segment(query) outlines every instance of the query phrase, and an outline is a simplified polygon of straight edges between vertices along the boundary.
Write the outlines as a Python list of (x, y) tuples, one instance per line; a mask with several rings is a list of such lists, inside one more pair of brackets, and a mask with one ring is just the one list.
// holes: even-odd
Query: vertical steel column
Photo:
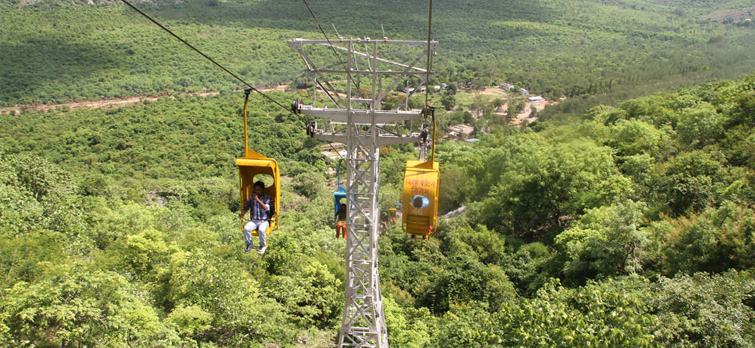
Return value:
[[(344, 314), (339, 337), (339, 347), (374, 347), (387, 348), (388, 344), (377, 270), (377, 247), (378, 227), (379, 147), (377, 143), (378, 130), (375, 125), (374, 111), (371, 124), (366, 132), (358, 125), (353, 122), (352, 99), (355, 99), (351, 78), (347, 78), (347, 108), (348, 116), (347, 129), (348, 169), (346, 190), (348, 203), (346, 264), (347, 278)], [(352, 71), (353, 45), (350, 41), (348, 45), (347, 70)], [(359, 90), (355, 97), (359, 98)]]
[[(379, 277), (378, 258), (379, 212), (379, 166), (380, 146), (414, 143), (419, 142), (419, 134), (403, 134), (402, 127), (404, 121), (422, 120), (422, 110), (381, 110), (381, 102), (396, 85), (406, 77), (413, 76), (424, 78), (417, 88), (424, 84), (430, 73), (414, 65), (430, 50), (434, 51), (437, 42), (398, 40), (340, 39), (336, 41), (296, 39), (289, 41), (289, 45), (300, 53), (310, 75), (315, 78), (315, 94), (320, 82), (324, 91), (336, 108), (316, 107), (316, 94), (311, 107), (293, 103), (296, 112), (330, 120), (330, 132), (316, 131), (314, 137), (321, 140), (345, 142), (346, 146), (347, 179), (345, 183), (347, 198), (347, 229), (345, 302), (341, 328), (339, 332), (338, 347), (388, 348), (387, 333)], [(320, 68), (304, 49), (304, 45), (315, 46), (326, 46), (333, 51), (346, 52), (347, 58)], [(379, 55), (411, 49), (421, 50), (415, 58), (405, 63), (390, 60)], [(345, 99), (329, 81), (329, 77), (346, 79)], [(364, 96), (354, 82), (367, 83), (371, 80), (371, 97)], [(358, 69), (358, 59), (367, 59), (367, 70)], [(382, 80), (388, 76), (394, 81), (384, 90)], [(354, 49), (355, 44), (365, 44), (365, 53)], [(333, 122), (346, 127), (337, 131), (332, 126)], [(379, 45), (393, 47), (382, 52), (378, 50)], [(387, 127), (393, 127), (394, 131), (383, 131)]]

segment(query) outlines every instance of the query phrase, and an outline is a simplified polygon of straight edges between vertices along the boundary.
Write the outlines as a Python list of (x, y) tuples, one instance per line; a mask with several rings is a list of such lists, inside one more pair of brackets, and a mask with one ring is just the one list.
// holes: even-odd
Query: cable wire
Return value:
[[(276, 105), (293, 114), (291, 110), (280, 103), (254, 87), (250, 84), (232, 72), (198, 49), (177, 35), (157, 21), (136, 7), (126, 0), (120, 0), (159, 27), (184, 44), (195, 51), (218, 67), (245, 85), (249, 87), (249, 89), (259, 94)], [(328, 141), (328, 143), (333, 151), (335, 149), (332, 143)], [(245, 101), (245, 107), (248, 100), (248, 94), (246, 94)], [(344, 157), (337, 151), (335, 152), (342, 158)], [(247, 147), (245, 138), (245, 147)], [(310, 8), (310, 12), (314, 15)], [(318, 27), (320, 26), (318, 22)], [(320, 29), (322, 31), (321, 26)]]
[(290, 110), (282, 104), (267, 95), (254, 87), (250, 84), (238, 76), (192, 45), (161, 24), (126, 0), (119, 0), (130, 7), (162, 29), (184, 44), (198, 53), (221, 69), (248, 87), (253, 91), (261, 95), (268, 100), (281, 107), (287, 110)]

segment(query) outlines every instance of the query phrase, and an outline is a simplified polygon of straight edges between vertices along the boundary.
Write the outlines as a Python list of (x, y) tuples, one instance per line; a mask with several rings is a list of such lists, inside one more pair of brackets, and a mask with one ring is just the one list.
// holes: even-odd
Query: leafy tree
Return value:
[(455, 83), (452, 83), (448, 85), (447, 89), (447, 93), (450, 95), (456, 95), (458, 87), (457, 86)]
[(653, 331), (658, 322), (649, 311), (647, 303), (650, 296), (646, 279), (629, 278), (620, 280), (608, 280), (598, 283), (591, 283), (577, 291), (564, 288), (554, 281), (547, 282), (538, 292), (534, 298), (508, 304), (493, 316), (496, 324), (491, 332), (499, 337), (498, 346), (545, 346), (562, 347), (604, 345), (615, 347), (642, 347), (655, 346)]
[(5, 159), (10, 161), (10, 165), (15, 172), (17, 182), (28, 190), (33, 195), (35, 199), (40, 199), (54, 190), (64, 190), (67, 186), (71, 184), (70, 179), (67, 173), (52, 165), (45, 159), (40, 157), (28, 156), (19, 155), (21, 156), (9, 156)]
[(433, 319), (429, 312), (425, 307), (418, 310), (411, 308), (401, 308), (392, 298), (384, 297), (384, 309), (390, 344), (402, 347), (415, 348), (427, 347), (431, 338), (430, 331)]
[(0, 189), (0, 226), (6, 238), (23, 233), (27, 233), (38, 227), (39, 221), (43, 219), (44, 209), (42, 205), (34, 199), (33, 195), (27, 191), (21, 190), (16, 187), (3, 185)]
[(651, 305), (658, 311), (658, 319), (663, 323), (662, 328), (655, 337), (658, 342), (666, 346), (721, 347), (727, 346), (736, 347), (746, 347), (751, 345), (755, 336), (751, 323), (755, 318), (755, 311), (743, 303), (743, 299), (750, 297), (755, 289), (755, 283), (749, 274), (732, 272), (716, 275), (710, 275), (701, 272), (694, 275), (681, 275), (670, 279), (662, 277), (654, 287), (659, 294), (651, 301)]
[(710, 154), (699, 151), (692, 151), (683, 154), (671, 160), (666, 171), (666, 181), (664, 189), (669, 198), (669, 205), (675, 214), (682, 214), (691, 209), (700, 211), (713, 202), (715, 198), (714, 185), (723, 169), (721, 163), (715, 160)]
[(19, 282), (0, 299), (0, 312), (3, 313), (2, 322), (9, 336), (3, 337), (5, 344), (15, 346), (31, 342), (46, 346), (60, 346), (65, 347), (78, 344), (96, 345), (100, 344), (115, 345), (125, 342), (139, 346), (149, 344), (178, 345), (182, 341), (171, 328), (160, 321), (156, 312), (143, 297), (143, 290), (134, 287), (122, 276), (109, 272), (88, 270), (81, 266), (61, 266), (52, 270), (54, 275), (33, 283)]
[(490, 115), (494, 110), (494, 109), (491, 103), (487, 101), (487, 99), (481, 95), (476, 95), (473, 100), (473, 101), (469, 107), (471, 112), (475, 115), (476, 118), (479, 118)]
[(456, 101), (455, 97), (451, 94), (445, 94), (441, 99), (441, 105), (447, 110), (452, 110), (456, 105)]
[(721, 114), (719, 114), (711, 104), (701, 103), (692, 108), (684, 109), (681, 112), (677, 127), (677, 132), (681, 142), (686, 145), (698, 148), (713, 144), (722, 137), (724, 129), (724, 123), (727, 119)]
[(696, 271), (723, 272), (730, 269), (747, 269), (755, 265), (755, 259), (753, 253), (755, 246), (752, 239), (752, 235), (755, 228), (750, 209), (731, 202), (725, 202), (721, 207), (717, 208), (710, 207), (699, 214), (675, 219), (668, 219), (655, 223), (652, 228), (653, 233), (659, 237), (661, 243), (667, 245), (662, 251), (662, 264), (664, 272), (672, 275), (678, 272), (692, 273)]
[(644, 203), (628, 200), (609, 206), (605, 206), (588, 210), (577, 222), (574, 227), (558, 235), (555, 239), (555, 246), (564, 252), (567, 259), (564, 270), (570, 283), (582, 279), (629, 274), (642, 273), (645, 249), (649, 243), (648, 235), (640, 226), (643, 213), (646, 207)]
[[(530, 236), (537, 231), (558, 227), (563, 217), (574, 216), (581, 213), (586, 209), (610, 203), (628, 193), (629, 181), (617, 172), (609, 149), (596, 146), (590, 143), (576, 141), (552, 147), (540, 147), (534, 140), (516, 144), (510, 143), (503, 146), (512, 146), (508, 151), (508, 155), (517, 154), (517, 160), (504, 157), (497, 160), (495, 152), (485, 163), (497, 162), (506, 166), (506, 170), (500, 172), (482, 203), (482, 217), (488, 226), (505, 226), (508, 233), (521, 236)], [(495, 171), (497, 166), (491, 166), (488, 170)], [(569, 173), (580, 173), (573, 176)]]
[(294, 189), (300, 194), (306, 196), (304, 197), (313, 198), (321, 195), (325, 188), (324, 184), (325, 180), (321, 174), (315, 173), (304, 173), (297, 175), (294, 179)]
[(447, 311), (452, 303), (464, 303), (472, 300), (486, 302), (492, 310), (496, 310), (504, 302), (513, 300), (515, 293), (514, 288), (502, 270), (496, 266), (486, 266), (478, 261), (462, 255), (456, 255), (446, 259), (444, 271), (433, 276), (430, 282), (431, 286), (423, 291), (421, 297), (417, 300), (420, 305), (430, 308), (435, 313)]
[(207, 330), (211, 327), (212, 315), (198, 306), (191, 305), (193, 306), (184, 307), (183, 305), (179, 305), (168, 315), (168, 320), (176, 325), (178, 333), (191, 336), (198, 332), (201, 332)]
[(658, 129), (651, 124), (638, 120), (620, 120), (610, 127), (610, 139), (607, 144), (618, 150), (618, 155), (623, 156), (631, 156), (646, 153), (656, 158), (663, 158), (670, 152), (671, 146), (671, 140), (668, 135), (668, 129)]
[(153, 229), (149, 229), (137, 234), (129, 236), (126, 242), (124, 253), (122, 260), (127, 268), (131, 269), (136, 275), (145, 276), (155, 273), (155, 269), (160, 263), (168, 261), (163, 259), (168, 252), (168, 247), (164, 241), (162, 233)]

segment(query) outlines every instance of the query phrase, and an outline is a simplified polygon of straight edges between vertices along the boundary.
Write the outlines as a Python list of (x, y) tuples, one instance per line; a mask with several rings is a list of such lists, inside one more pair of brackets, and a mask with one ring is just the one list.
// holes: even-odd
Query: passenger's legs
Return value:
[(339, 238), (339, 231), (340, 233), (345, 240), (346, 236), (346, 232), (345, 221), (339, 221), (336, 225), (336, 238)]
[(244, 237), (246, 245), (254, 247), (253, 246), (253, 242), (251, 238), (251, 234), (256, 228), (257, 230), (257, 226), (253, 221), (249, 221), (244, 227), (243, 232), (244, 230)]
[(265, 221), (261, 221), (263, 222), (259, 222), (258, 229), (260, 248), (262, 248), (266, 247), (266, 240), (267, 234), (266, 232), (269, 226), (269, 222)]

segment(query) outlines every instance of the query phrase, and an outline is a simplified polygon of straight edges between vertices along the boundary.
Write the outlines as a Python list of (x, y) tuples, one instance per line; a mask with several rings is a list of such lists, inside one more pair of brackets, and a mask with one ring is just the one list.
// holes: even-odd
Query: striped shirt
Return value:
[[(251, 216), (252, 220), (268, 220), (270, 217), (270, 211), (268, 208), (267, 210), (255, 200), (253, 195), (250, 196), (245, 204), (245, 208), (243, 209), (249, 210), (251, 207)], [(270, 209), (271, 199), (268, 195), (263, 194), (258, 198)]]

